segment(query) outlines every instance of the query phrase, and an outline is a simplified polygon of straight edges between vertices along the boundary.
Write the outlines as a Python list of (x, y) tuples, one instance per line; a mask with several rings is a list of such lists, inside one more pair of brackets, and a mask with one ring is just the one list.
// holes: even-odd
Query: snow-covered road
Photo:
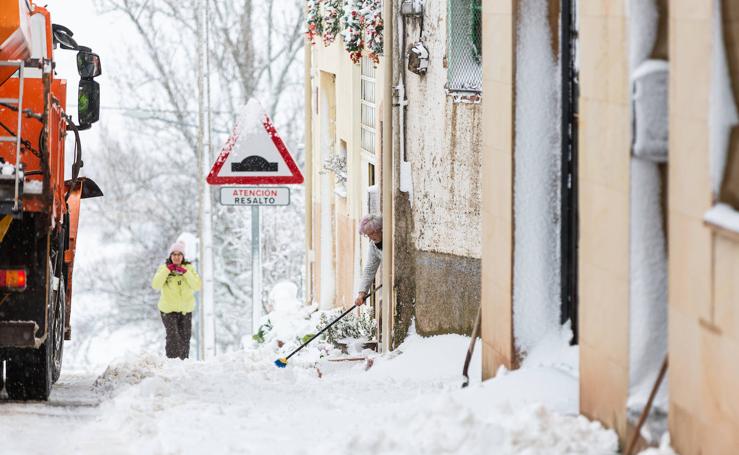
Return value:
[[(469, 338), (453, 335), (425, 338), (413, 335), (391, 356), (375, 358), (371, 369), (363, 362), (335, 362), (315, 359), (311, 354), (293, 357), (285, 370), (274, 367), (274, 350), (267, 346), (219, 356), (204, 362), (168, 360), (147, 353), (113, 363), (102, 376), (64, 375), (48, 404), (0, 402), (0, 453), (19, 454), (314, 454), (612, 454), (617, 452), (616, 434), (577, 415), (577, 379), (564, 369), (551, 366), (533, 366), (481, 383), (477, 379), (466, 389), (461, 389), (460, 368)], [(480, 377), (480, 361), (477, 355), (472, 365), (472, 378)]]

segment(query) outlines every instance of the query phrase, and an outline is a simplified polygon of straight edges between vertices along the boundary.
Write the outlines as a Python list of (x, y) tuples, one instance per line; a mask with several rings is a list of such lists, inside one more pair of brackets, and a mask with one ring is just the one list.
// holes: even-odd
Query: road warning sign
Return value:
[(304, 180), (303, 176), (276, 130), (271, 120), (257, 100), (251, 99), (242, 110), (231, 135), (228, 139), (207, 177), (207, 182), (212, 185), (237, 184), (255, 185), (294, 184), (302, 184)]

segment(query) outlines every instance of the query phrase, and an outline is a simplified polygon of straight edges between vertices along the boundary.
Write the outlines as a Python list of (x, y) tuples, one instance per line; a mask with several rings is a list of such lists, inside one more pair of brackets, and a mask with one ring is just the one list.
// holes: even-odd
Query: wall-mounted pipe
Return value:
[(383, 15), (385, 22), (383, 49), (384, 73), (383, 96), (383, 121), (382, 136), (383, 140), (382, 159), (382, 204), (383, 226), (383, 253), (382, 282), (383, 286), (382, 299), (382, 352), (389, 352), (391, 347), (392, 320), (392, 302), (394, 287), (392, 282), (394, 241), (393, 236), (394, 217), (393, 212), (393, 136), (392, 132), (393, 96), (393, 21), (394, 1), (386, 0), (383, 3)]
[(398, 109), (399, 149), (400, 171), (399, 188), (401, 192), (409, 193), (409, 198), (412, 205), (412, 190), (411, 167), (410, 163), (407, 159), (405, 150), (406, 140), (405, 108), (408, 103), (406, 99), (405, 78), (405, 17), (401, 14), (397, 14), (398, 28), (398, 40), (399, 44), (398, 51), (398, 83), (397, 87), (398, 103)]

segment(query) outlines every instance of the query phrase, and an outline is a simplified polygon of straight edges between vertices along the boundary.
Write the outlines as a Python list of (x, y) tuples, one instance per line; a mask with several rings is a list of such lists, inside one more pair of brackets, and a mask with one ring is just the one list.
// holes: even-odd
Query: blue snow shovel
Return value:
[[(274, 363), (277, 367), (282, 368), (286, 368), (288, 359), (294, 355), (337, 322), (340, 320), (357, 307), (357, 305), (355, 304), (344, 312), (316, 334), (292, 352), (286, 357), (282, 357), (277, 359)], [(382, 284), (375, 289), (375, 291), (365, 296), (363, 301), (369, 297), (377, 292), (382, 286)]]

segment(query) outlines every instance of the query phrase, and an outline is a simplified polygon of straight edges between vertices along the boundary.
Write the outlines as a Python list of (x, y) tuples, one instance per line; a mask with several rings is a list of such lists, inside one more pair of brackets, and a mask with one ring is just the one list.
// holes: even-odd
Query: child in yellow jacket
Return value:
[(192, 313), (195, 303), (194, 293), (200, 289), (201, 281), (194, 267), (184, 257), (185, 244), (178, 241), (170, 247), (168, 257), (163, 265), (159, 267), (152, 280), (152, 288), (161, 291), (158, 306), (166, 333), (166, 354), (168, 358), (188, 359), (192, 324)]

